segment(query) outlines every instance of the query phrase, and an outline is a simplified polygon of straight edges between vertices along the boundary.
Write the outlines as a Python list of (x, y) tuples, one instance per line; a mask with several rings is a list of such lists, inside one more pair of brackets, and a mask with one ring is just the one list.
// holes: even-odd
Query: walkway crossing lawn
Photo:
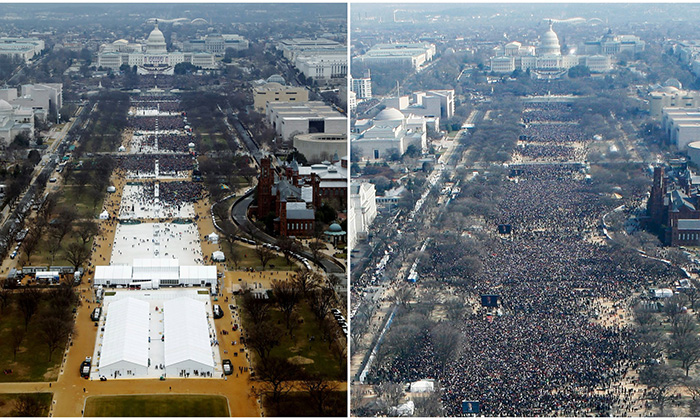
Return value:
[(84, 413), (84, 417), (230, 417), (226, 397), (214, 395), (138, 395), (128, 396), (103, 396), (89, 397), (86, 401)]

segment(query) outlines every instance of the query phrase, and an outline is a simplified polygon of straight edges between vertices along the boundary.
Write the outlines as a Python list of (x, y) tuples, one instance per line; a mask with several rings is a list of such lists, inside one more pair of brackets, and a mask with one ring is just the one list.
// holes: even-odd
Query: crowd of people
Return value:
[(126, 171), (129, 178), (154, 178), (160, 176), (184, 177), (188, 171), (192, 170), (193, 166), (193, 157), (189, 155), (157, 154), (139, 155), (131, 154), (129, 155), (120, 155), (116, 157), (117, 163), (117, 167)]
[(516, 152), (522, 156), (530, 158), (537, 158), (538, 160), (557, 161), (561, 161), (576, 160), (577, 158), (581, 158), (580, 153), (574, 147), (563, 145), (542, 145), (527, 143), (525, 144), (517, 145)]
[(177, 130), (172, 130), (167, 132), (158, 132), (158, 134), (150, 134), (134, 135), (131, 144), (132, 150), (141, 153), (152, 153), (160, 151), (185, 152), (189, 151), (189, 144), (193, 142), (193, 137), (189, 135), (183, 135), (181, 131)]
[(137, 130), (153, 131), (156, 130), (172, 130), (183, 129), (185, 125), (182, 116), (178, 115), (178, 116), (137, 116), (128, 117), (128, 122), (130, 126)]
[[(661, 284), (671, 284), (678, 274), (662, 263), (646, 260), (636, 252), (622, 252), (591, 238), (597, 233), (602, 215), (615, 207), (583, 178), (581, 165), (569, 163), (546, 163), (538, 165), (512, 165), (510, 175), (519, 182), (501, 182), (493, 213), (485, 216), (485, 226), (493, 226), (493, 234), (479, 239), (478, 259), (482, 266), (474, 280), (454, 282), (458, 294), (466, 301), (476, 302), (482, 294), (499, 294), (499, 311), (481, 308), (455, 325), (463, 335), (458, 357), (441, 369), (435, 359), (430, 336), (426, 334), (419, 350), (404, 358), (388, 358), (370, 370), (369, 381), (403, 383), (434, 377), (441, 384), (443, 405), (448, 416), (460, 415), (462, 401), (480, 401), (482, 416), (606, 416), (632, 413), (638, 401), (633, 401), (630, 390), (620, 385), (628, 370), (637, 365), (631, 328), (619, 322), (603, 323), (601, 302), (623, 302), (645, 287), (650, 279)], [(575, 126), (556, 124), (540, 124), (538, 136), (560, 144), (570, 141)], [(433, 247), (428, 249), (431, 267), (449, 266), (453, 277), (460, 253), (436, 254)], [(501, 235), (495, 233), (498, 224), (511, 224), (512, 233)], [(428, 268), (428, 276), (450, 283), (450, 278)], [(463, 278), (473, 277), (473, 267), (463, 267)], [(541, 150), (537, 154), (548, 161), (549, 152)], [(563, 119), (557, 108), (551, 118)], [(538, 118), (547, 119), (546, 108)]]

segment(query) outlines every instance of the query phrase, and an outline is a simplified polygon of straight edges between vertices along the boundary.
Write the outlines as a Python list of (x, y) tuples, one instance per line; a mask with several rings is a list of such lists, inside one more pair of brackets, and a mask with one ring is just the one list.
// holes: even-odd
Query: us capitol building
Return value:
[(611, 59), (609, 55), (601, 54), (583, 56), (571, 54), (562, 55), (558, 35), (552, 30), (552, 22), (550, 21), (548, 31), (542, 36), (538, 46), (524, 46), (519, 42), (515, 41), (496, 48), (495, 56), (491, 58), (491, 71), (495, 73), (511, 73), (517, 69), (524, 72), (529, 70), (533, 78), (547, 79), (560, 77), (566, 73), (569, 68), (581, 65), (588, 67), (591, 72), (603, 73), (612, 69)]
[(157, 74), (174, 75), (174, 67), (180, 63), (188, 63), (204, 69), (217, 68), (214, 58), (214, 54), (210, 52), (182, 52), (178, 51), (168, 52), (164, 36), (156, 23), (155, 27), (148, 36), (145, 46), (141, 44), (130, 43), (122, 38), (110, 44), (102, 44), (98, 55), (98, 66), (107, 69), (119, 70), (122, 65), (127, 64), (130, 68), (137, 67), (137, 73), (142, 75)]

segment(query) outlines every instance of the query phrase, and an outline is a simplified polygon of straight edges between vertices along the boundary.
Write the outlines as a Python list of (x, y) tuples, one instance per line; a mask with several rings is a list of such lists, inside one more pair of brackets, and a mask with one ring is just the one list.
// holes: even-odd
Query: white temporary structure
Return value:
[(167, 377), (201, 376), (214, 373), (214, 363), (205, 303), (185, 297), (169, 300), (164, 303), (164, 321), (165, 369)]
[(225, 256), (223, 252), (221, 251), (216, 251), (212, 253), (212, 260), (218, 262), (225, 261)]
[(99, 369), (99, 375), (109, 378), (126, 378), (134, 376), (146, 376), (148, 372), (149, 346), (149, 304), (145, 301), (132, 298), (127, 298), (111, 302), (107, 308), (103, 342), (99, 360), (97, 361)]
[(218, 244), (219, 238), (220, 238), (219, 235), (214, 232), (208, 235), (209, 242), (210, 241), (214, 244)]
[(116, 192), (116, 187), (114, 186), (110, 186), (107, 188), (107, 192), (112, 193)]
[(410, 392), (421, 393), (430, 392), (434, 392), (434, 380), (430, 379), (425, 379), (414, 382), (410, 384)]
[(109, 217), (109, 213), (105, 210), (99, 215), (99, 219), (103, 220), (107, 220)]
[(179, 276), (180, 280), (180, 284), (184, 284), (190, 286), (204, 286), (208, 284), (216, 284), (217, 276), (217, 270), (216, 266), (179, 266), (180, 273)]
[(140, 282), (158, 280), (161, 285), (179, 285), (179, 260), (168, 258), (149, 258), (147, 259), (134, 259), (133, 264), (133, 282)]
[(95, 266), (94, 286), (104, 286), (129, 285), (132, 280), (132, 266), (126, 265), (117, 265), (113, 266)]

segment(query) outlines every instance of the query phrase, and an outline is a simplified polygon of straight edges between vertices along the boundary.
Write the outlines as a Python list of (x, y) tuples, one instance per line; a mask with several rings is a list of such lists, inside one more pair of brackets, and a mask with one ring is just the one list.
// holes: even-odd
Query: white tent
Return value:
[(102, 220), (107, 220), (109, 218), (109, 214), (105, 209), (101, 214), (100, 212), (99, 219)]
[(160, 285), (175, 285), (179, 284), (179, 260), (170, 258), (149, 258), (145, 259), (134, 259), (133, 264), (133, 281), (138, 282), (142, 281), (159, 280)]
[(195, 376), (195, 369), (199, 373), (214, 373), (214, 363), (209, 333), (205, 303), (186, 297), (182, 297), (164, 302), (165, 369), (167, 377)]
[(216, 251), (212, 253), (212, 260), (215, 261), (220, 262), (225, 261), (225, 256), (223, 252), (221, 251)]
[(116, 187), (114, 186), (110, 186), (107, 188), (107, 192), (112, 193), (116, 192)]
[(216, 266), (210, 265), (212, 266), (180, 266), (180, 284), (184, 284), (188, 286), (203, 286), (207, 284), (216, 284), (217, 276), (217, 271)]
[(112, 302), (107, 306), (106, 320), (100, 358), (98, 362), (99, 370), (99, 375), (109, 378), (127, 378), (133, 376), (146, 376), (148, 372), (149, 346), (149, 304), (144, 301), (132, 298), (128, 298)]
[(430, 392), (434, 392), (434, 380), (420, 380), (410, 384), (410, 392), (421, 393)]
[(208, 235), (209, 242), (210, 240), (213, 244), (217, 244), (219, 240), (219, 235), (214, 232)]
[(104, 286), (129, 285), (132, 279), (132, 266), (126, 265), (116, 265), (112, 266), (95, 266), (94, 286), (100, 285)]

